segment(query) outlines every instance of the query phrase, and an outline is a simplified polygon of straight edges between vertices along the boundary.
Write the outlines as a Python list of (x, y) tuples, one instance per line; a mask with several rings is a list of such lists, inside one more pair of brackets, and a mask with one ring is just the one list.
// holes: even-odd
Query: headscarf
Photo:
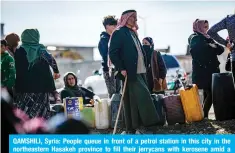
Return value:
[[(128, 19), (135, 13), (137, 12), (134, 10), (126, 10), (128, 11), (124, 11), (121, 16), (121, 17), (118, 21), (117, 25), (113, 32), (113, 34), (115, 30), (116, 32), (116, 30), (121, 28), (122, 27), (126, 26)], [(137, 34), (138, 27), (137, 22), (136, 25), (131, 29)], [(108, 65), (110, 68), (112, 64), (110, 59), (108, 56)], [(112, 37), (112, 33), (109, 40), (109, 45), (107, 46), (110, 46), (110, 42)]]
[[(69, 72), (65, 74), (64, 77), (65, 90), (67, 90), (73, 93), (75, 96), (80, 97), (82, 94), (81, 88), (77, 85), (77, 81), (78, 83), (76, 75), (72, 72)], [(75, 85), (74, 86), (70, 86), (68, 83), (68, 79), (67, 81), (69, 75), (72, 75), (74, 77), (75, 81)]]
[(151, 45), (146, 48), (144, 44), (143, 47), (146, 53), (148, 65), (152, 62), (151, 61), (152, 54), (154, 50), (154, 43), (152, 38), (150, 37), (145, 37), (144, 39), (148, 41), (150, 44)]
[(152, 38), (150, 37), (145, 37), (144, 39), (148, 41), (150, 44), (151, 48), (155, 49), (154, 48), (154, 43)]
[(27, 59), (29, 63), (29, 68), (34, 65), (37, 60), (38, 60), (41, 55), (43, 51), (47, 51), (44, 45), (40, 44), (39, 45), (40, 36), (39, 31), (36, 29), (27, 29), (25, 30), (24, 30), (21, 36), (22, 43), (21, 48), (22, 46), (25, 50), (27, 54)]
[[(121, 28), (122, 27), (126, 26), (128, 19), (135, 13), (137, 12), (134, 10), (128, 10), (123, 12), (121, 17), (118, 21), (117, 25), (113, 32), (116, 31), (116, 30)], [(136, 24), (133, 28), (132, 30), (136, 32), (138, 29), (138, 27), (137, 22)], [(110, 39), (110, 41), (112, 37), (112, 33)]]
[[(136, 11), (134, 10), (128, 10), (123, 12), (121, 17), (118, 22), (117, 25), (116, 29), (118, 29), (122, 27), (126, 26), (128, 20), (132, 15), (136, 13)], [(137, 24), (133, 27), (135, 29), (133, 30), (138, 30), (138, 25)]]
[(193, 30), (195, 33), (196, 29), (196, 22), (200, 19), (196, 19), (193, 23)]
[(207, 33), (207, 31), (205, 31), (205, 24), (206, 20), (197, 20), (194, 25), (195, 25), (195, 32), (201, 33), (203, 35), (207, 38), (211, 38), (210, 37)]

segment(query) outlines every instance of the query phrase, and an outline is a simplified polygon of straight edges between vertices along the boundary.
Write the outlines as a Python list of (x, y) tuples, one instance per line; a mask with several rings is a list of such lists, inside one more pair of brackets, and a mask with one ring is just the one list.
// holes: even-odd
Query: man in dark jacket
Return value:
[(101, 33), (100, 37), (100, 41), (99, 42), (98, 47), (100, 54), (102, 57), (102, 64), (104, 77), (108, 92), (110, 98), (116, 91), (116, 83), (113, 74), (109, 75), (108, 58), (108, 45), (110, 37), (110, 36), (115, 28), (117, 24), (117, 19), (115, 19), (115, 16), (106, 16), (103, 21), (103, 25), (106, 31)]
[(126, 129), (128, 133), (137, 133), (141, 132), (140, 127), (142, 125), (149, 128), (150, 132), (153, 132), (154, 128), (158, 121), (157, 118), (157, 113), (153, 102), (151, 98), (150, 93), (148, 89), (146, 77), (146, 69), (147, 61), (146, 56), (140, 41), (137, 34), (138, 27), (136, 23), (137, 19), (137, 14), (135, 10), (129, 10), (124, 12), (123, 12), (119, 23), (116, 30), (112, 34), (110, 42), (109, 54), (111, 62), (114, 64), (116, 70), (120, 72), (120, 76), (127, 77), (127, 81), (125, 81), (126, 87), (124, 95), (124, 111), (125, 115)]

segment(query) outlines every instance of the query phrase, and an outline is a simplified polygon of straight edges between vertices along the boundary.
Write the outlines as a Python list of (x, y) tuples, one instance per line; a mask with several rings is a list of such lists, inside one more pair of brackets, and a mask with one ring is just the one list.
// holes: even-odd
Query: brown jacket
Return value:
[[(157, 64), (161, 61), (158, 61), (157, 57), (158, 51), (153, 51), (153, 54), (151, 58), (151, 66), (152, 70), (153, 82), (153, 92), (157, 92), (166, 90), (167, 88), (167, 83), (165, 77), (164, 78), (161, 84), (160, 84), (159, 80), (160, 76), (159, 64)], [(165, 65), (164, 60), (163, 62), (162, 60), (164, 67)], [(165, 67), (163, 68), (166, 69)]]

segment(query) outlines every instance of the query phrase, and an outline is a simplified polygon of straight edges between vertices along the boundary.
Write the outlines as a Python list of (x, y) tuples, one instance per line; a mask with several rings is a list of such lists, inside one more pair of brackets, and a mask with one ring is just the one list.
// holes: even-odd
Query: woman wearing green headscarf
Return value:
[(16, 91), (15, 102), (14, 101), (15, 106), (21, 109), (27, 113), (31, 118), (38, 117), (50, 118), (49, 95), (52, 92), (56, 90), (52, 74), (50, 70), (50, 66), (53, 70), (54, 74), (54, 80), (60, 77), (57, 65), (55, 60), (50, 53), (48, 53), (45, 47), (41, 44), (39, 44), (40, 35), (37, 29), (27, 29), (23, 31), (21, 37), (22, 45), (18, 48), (15, 53), (16, 75), (16, 83), (15, 87)]

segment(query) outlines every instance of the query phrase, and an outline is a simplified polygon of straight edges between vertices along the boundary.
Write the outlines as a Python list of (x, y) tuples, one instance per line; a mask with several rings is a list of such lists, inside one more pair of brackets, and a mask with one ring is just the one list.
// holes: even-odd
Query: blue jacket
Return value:
[(101, 56), (102, 56), (102, 67), (104, 72), (105, 72), (109, 71), (108, 64), (108, 44), (110, 37), (110, 35), (106, 32), (102, 32), (100, 35), (100, 40), (98, 46), (99, 51)]

